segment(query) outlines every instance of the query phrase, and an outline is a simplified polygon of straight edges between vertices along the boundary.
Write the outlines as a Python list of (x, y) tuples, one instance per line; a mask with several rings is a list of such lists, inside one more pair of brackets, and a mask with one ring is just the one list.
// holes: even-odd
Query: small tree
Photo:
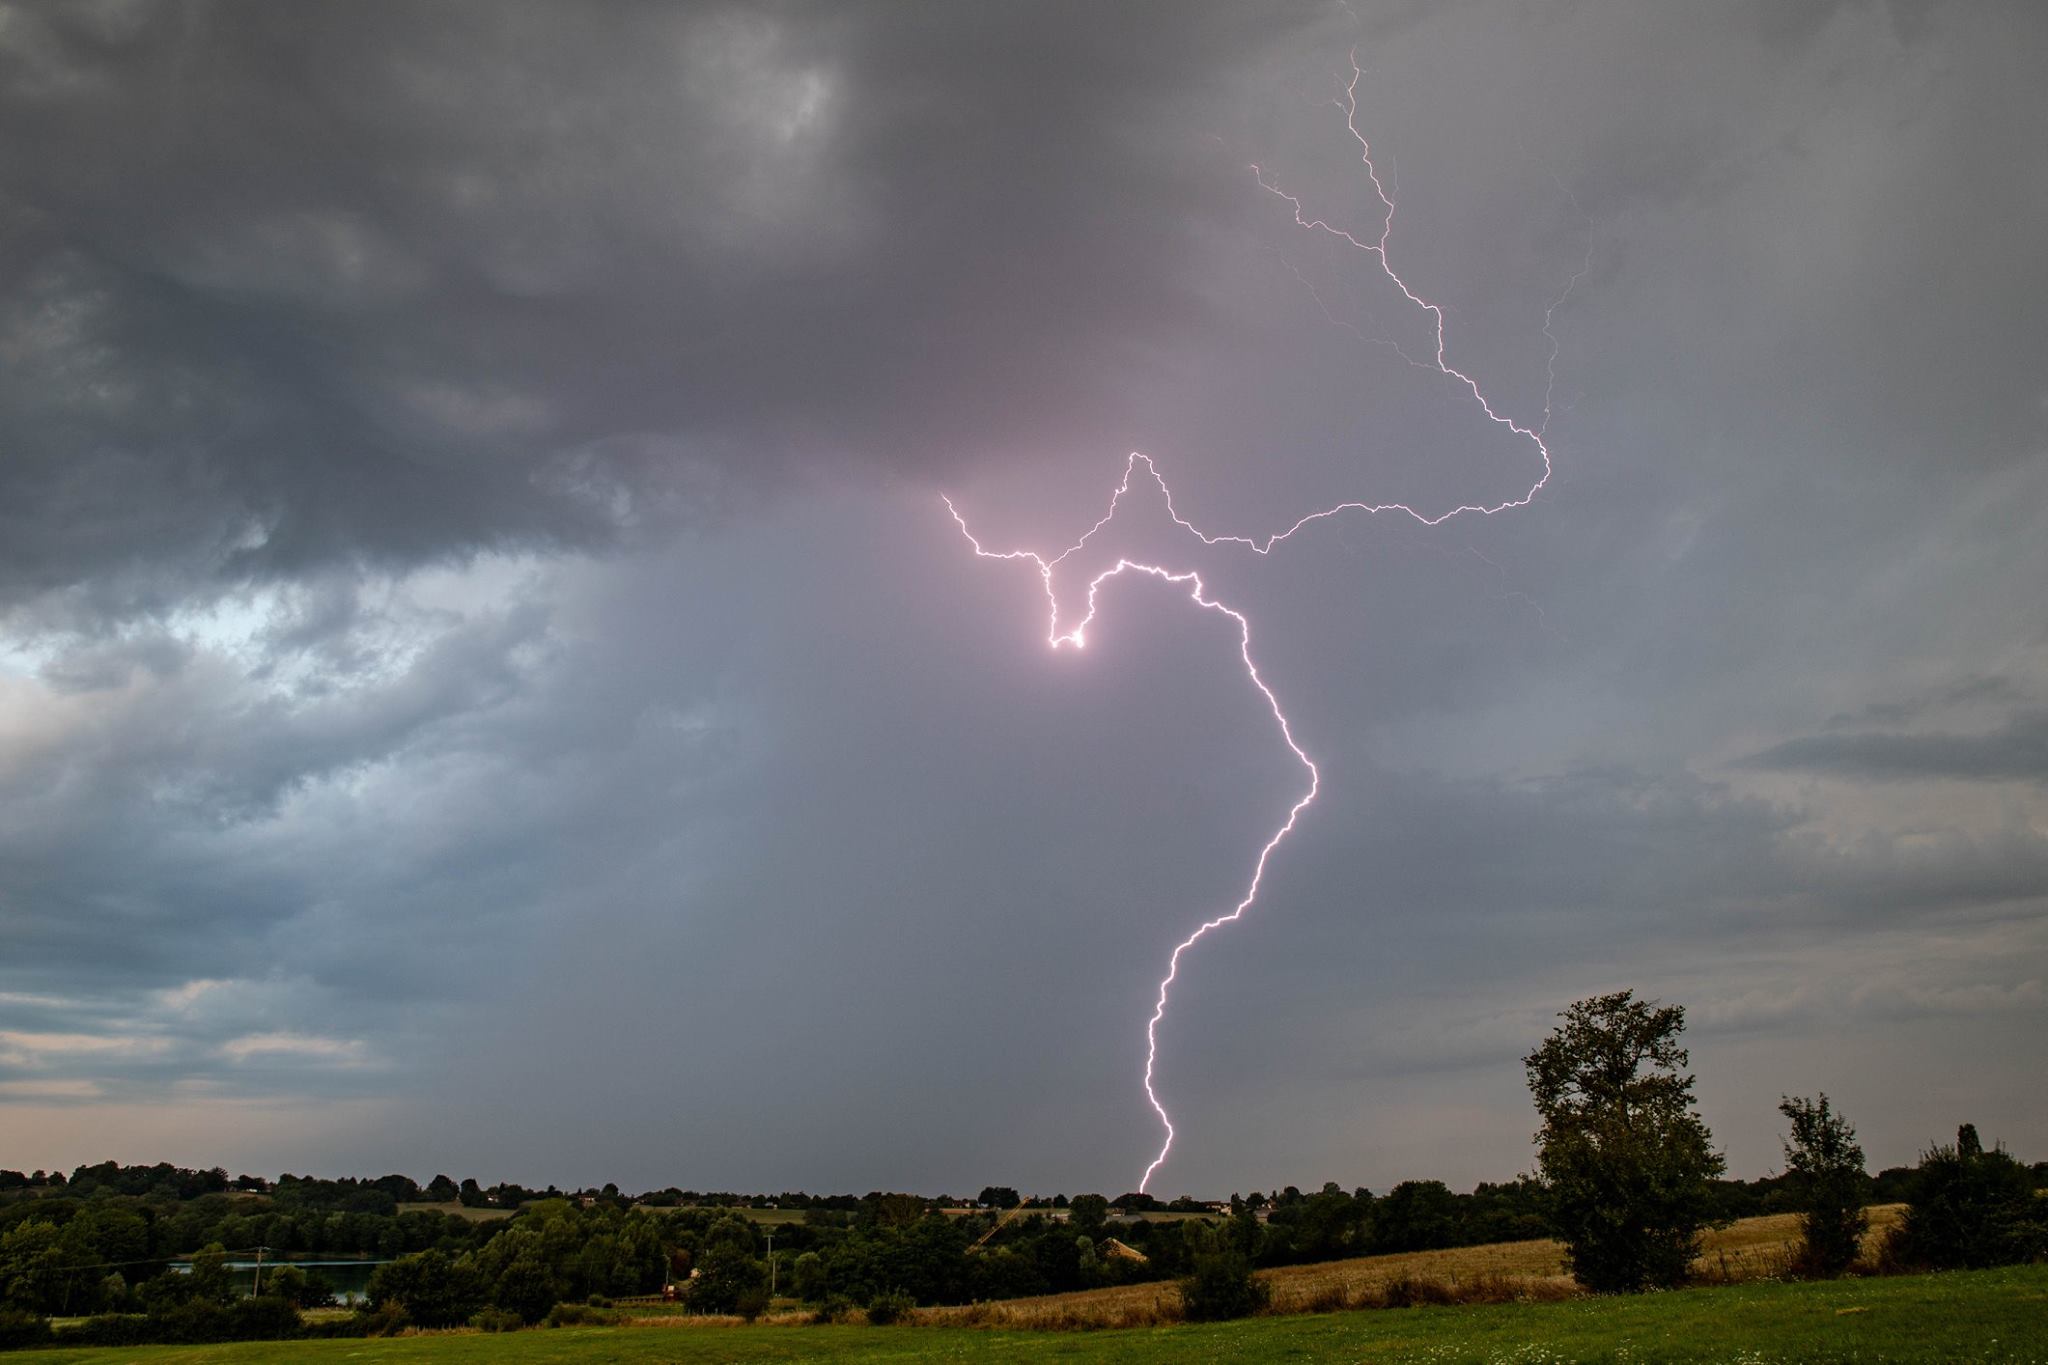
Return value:
[(1091, 1238), (1084, 1235), (1075, 1237), (1076, 1261), (1078, 1271), (1084, 1284), (1093, 1284), (1099, 1277), (1100, 1259), (1095, 1241)]
[(211, 1243), (191, 1258), (189, 1276), (192, 1297), (206, 1302), (224, 1305), (233, 1301), (236, 1295), (231, 1273), (227, 1267), (226, 1251), (219, 1242)]
[(792, 1283), (796, 1296), (806, 1302), (821, 1302), (826, 1295), (828, 1279), (824, 1261), (816, 1251), (806, 1251), (797, 1256), (792, 1267)]
[(1238, 1201), (1234, 1199), (1232, 1212), (1218, 1230), (1218, 1245), (1236, 1252), (1250, 1262), (1255, 1262), (1269, 1241), (1267, 1226), (1258, 1217), (1255, 1204), (1251, 1201)]
[(491, 1298), (496, 1308), (515, 1314), (522, 1323), (531, 1324), (542, 1321), (562, 1298), (562, 1286), (538, 1245), (524, 1247), (502, 1267), (492, 1288)]
[(306, 1272), (297, 1266), (290, 1264), (284, 1264), (270, 1271), (263, 1282), (263, 1293), (281, 1299), (295, 1307), (302, 1306), (306, 1303), (308, 1278)]
[(317, 1268), (305, 1273), (303, 1293), (297, 1304), (302, 1308), (333, 1306), (337, 1301), (337, 1290), (333, 1281), (321, 1270)]
[(1803, 1242), (1798, 1269), (1808, 1276), (1830, 1278), (1841, 1275), (1856, 1259), (1868, 1221), (1863, 1207), (1869, 1184), (1862, 1151), (1848, 1122), (1832, 1110), (1825, 1092), (1815, 1100), (1782, 1096), (1780, 1110), (1791, 1124), (1791, 1133), (1783, 1145), (1792, 1190), (1802, 1213)]
[(1552, 1222), (1576, 1279), (1594, 1292), (1628, 1292), (1683, 1283), (1710, 1217), (1711, 1181), (1726, 1168), (1693, 1104), (1693, 1076), (1681, 1073), (1690, 1056), (1677, 1040), (1685, 1025), (1682, 1007), (1657, 1007), (1626, 990), (1578, 1001), (1559, 1016), (1566, 1022), (1524, 1060), (1532, 1096), (1543, 1125), (1537, 1135), (1540, 1174), (1549, 1194)]

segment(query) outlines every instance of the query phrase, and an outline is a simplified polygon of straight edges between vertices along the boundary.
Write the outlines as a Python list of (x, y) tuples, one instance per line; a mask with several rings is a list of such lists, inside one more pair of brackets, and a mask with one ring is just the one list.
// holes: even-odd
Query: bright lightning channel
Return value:
[(1307, 775), (1307, 787), (1260, 850), (1246, 892), (1230, 911), (1205, 921), (1174, 946), (1147, 1025), (1142, 1090), (1164, 1129), (1164, 1140), (1136, 1186), (1141, 1194), (1170, 1155), (1177, 1132), (1155, 1086), (1159, 1031), (1184, 954), (1210, 932), (1238, 920), (1255, 904), (1271, 858), (1317, 797), (1322, 779), (1317, 765), (1297, 741), (1286, 713), (1252, 658), (1250, 622), (1243, 613), (1210, 596), (1198, 573), (1122, 558), (1089, 581), (1083, 618), (1062, 630), (1055, 577), (1058, 567), (1113, 521), (1141, 466), (1160, 492), (1171, 521), (1207, 546), (1236, 545), (1262, 556), (1312, 524), (1349, 512), (1402, 514), (1428, 527), (1465, 514), (1491, 515), (1528, 505), (1548, 484), (1554, 467), (1544, 434), (1551, 416), (1558, 347), (1551, 321), (1590, 266), (1590, 257), (1545, 311), (1542, 333), (1549, 345), (1541, 419), (1528, 426), (1498, 412), (1474, 378), (1448, 362), (1445, 310), (1418, 294), (1394, 268), (1388, 254), (1396, 205), (1374, 162), (1370, 144), (1358, 127), (1357, 88), (1362, 76), (1355, 48), (1350, 55), (1351, 76), (1341, 100), (1330, 101), (1342, 112), (1382, 211), (1377, 237), (1362, 237), (1310, 214), (1299, 197), (1273, 183), (1256, 163), (1249, 168), (1260, 187), (1291, 206), (1295, 224), (1303, 230), (1330, 236), (1374, 257), (1384, 275), (1412, 305), (1432, 316), (1435, 345), (1432, 361), (1408, 360), (1456, 382), (1489, 419), (1532, 447), (1539, 461), (1540, 475), (1519, 495), (1490, 503), (1464, 503), (1432, 515), (1400, 502), (1346, 501), (1309, 513), (1281, 531), (1259, 536), (1207, 533), (1179, 514), (1166, 480), (1151, 456), (1132, 451), (1104, 514), (1072, 544), (1050, 556), (1033, 550), (992, 551), (983, 546), (950, 496), (944, 504), (977, 557), (1030, 563), (1036, 568), (1048, 603), (1047, 645), (1083, 649), (1103, 585), (1127, 573), (1143, 574), (1183, 588), (1198, 607), (1227, 617), (1237, 626), (1240, 658), (1250, 681), (1271, 711), (1283, 741)]

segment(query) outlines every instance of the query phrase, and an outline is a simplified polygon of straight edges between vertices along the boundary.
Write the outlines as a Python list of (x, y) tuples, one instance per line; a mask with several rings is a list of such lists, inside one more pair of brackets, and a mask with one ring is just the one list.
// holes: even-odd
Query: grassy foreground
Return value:
[(1636, 1297), (1258, 1318), (1235, 1323), (1076, 1333), (925, 1327), (734, 1327), (687, 1325), (526, 1331), (512, 1335), (442, 1334), (393, 1339), (34, 1351), (7, 1356), (9, 1365), (234, 1365), (273, 1360), (402, 1365), (496, 1361), (640, 1363), (734, 1361), (888, 1362), (990, 1358), (1025, 1360), (1174, 1362), (1198, 1359), (1386, 1362), (1390, 1365), (1548, 1365), (1565, 1362), (1739, 1362), (1743, 1365), (1826, 1365), (1830, 1362), (1997, 1362), (2001, 1365), (2048, 1365), (2048, 1267), (1814, 1283), (1756, 1283)]

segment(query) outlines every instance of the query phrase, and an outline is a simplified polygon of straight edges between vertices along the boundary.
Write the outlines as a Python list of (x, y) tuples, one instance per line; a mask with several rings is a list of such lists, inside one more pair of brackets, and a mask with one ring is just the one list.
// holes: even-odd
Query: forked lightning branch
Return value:
[(1061, 624), (1057, 578), (1060, 568), (1114, 521), (1140, 470), (1157, 486), (1172, 522), (1204, 545), (1241, 547), (1262, 556), (1314, 523), (1348, 513), (1398, 513), (1430, 527), (1462, 515), (1492, 515), (1529, 504), (1551, 479), (1553, 461), (1544, 435), (1551, 416), (1558, 344), (1550, 326), (1555, 313), (1585, 272), (1583, 264), (1546, 311), (1542, 333), (1548, 344), (1543, 407), (1532, 425), (1501, 414), (1474, 378), (1449, 362), (1444, 308), (1417, 293), (1395, 269), (1390, 256), (1396, 205), (1374, 162), (1370, 144), (1358, 127), (1357, 89), (1363, 74), (1353, 50), (1350, 79), (1334, 104), (1342, 113), (1381, 211), (1376, 231), (1355, 232), (1313, 215), (1301, 198), (1271, 181), (1257, 164), (1249, 167), (1259, 187), (1290, 205), (1294, 222), (1301, 230), (1329, 236), (1373, 258), (1384, 277), (1409, 305), (1430, 315), (1434, 337), (1433, 358), (1412, 362), (1450, 379), (1493, 422), (1527, 445), (1538, 461), (1538, 475), (1518, 495), (1490, 503), (1466, 502), (1432, 514), (1400, 502), (1347, 501), (1309, 512), (1282, 530), (1262, 535), (1206, 532), (1179, 514), (1166, 479), (1152, 456), (1132, 452), (1102, 516), (1068, 547), (1049, 553), (1026, 549), (999, 551), (984, 547), (951, 497), (944, 503), (977, 557), (1027, 563), (1037, 571), (1047, 603), (1046, 643), (1053, 648), (1084, 648), (1104, 587), (1126, 574), (1145, 575), (1182, 587), (1196, 607), (1228, 618), (1236, 630), (1239, 656), (1248, 679), (1270, 709), (1281, 739), (1305, 772), (1305, 787), (1259, 852), (1244, 893), (1228, 911), (1204, 920), (1173, 947), (1147, 1025), (1142, 1091), (1164, 1130), (1162, 1144), (1137, 1183), (1142, 1194), (1172, 1151), (1176, 1130), (1155, 1085), (1160, 1033), (1184, 954), (1213, 930), (1240, 920), (1256, 904), (1270, 861), (1320, 792), (1320, 770), (1299, 743), (1276, 693), (1262, 675), (1254, 659), (1251, 623), (1244, 613), (1210, 596), (1195, 570), (1121, 559), (1088, 581), (1082, 618), (1067, 628)]

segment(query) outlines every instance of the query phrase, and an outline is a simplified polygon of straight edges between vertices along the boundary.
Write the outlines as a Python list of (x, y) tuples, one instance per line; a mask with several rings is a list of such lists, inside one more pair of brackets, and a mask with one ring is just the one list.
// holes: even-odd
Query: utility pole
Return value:
[(766, 1232), (768, 1251), (768, 1257), (771, 1274), (771, 1300), (776, 1292), (777, 1281), (776, 1274), (776, 1264), (773, 1245), (774, 1233), (771, 1226)]
[(257, 1256), (253, 1280), (252, 1297), (260, 1297), (261, 1291), (261, 1273), (263, 1265), (263, 1257), (267, 1248), (260, 1246), (256, 1249)]

